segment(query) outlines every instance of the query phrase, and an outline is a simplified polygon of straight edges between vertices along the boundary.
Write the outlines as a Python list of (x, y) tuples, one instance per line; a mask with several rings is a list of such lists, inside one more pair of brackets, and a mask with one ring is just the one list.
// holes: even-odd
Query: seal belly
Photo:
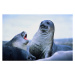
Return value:
[(30, 50), (29, 48), (30, 53), (36, 57), (36, 59), (40, 59), (42, 55), (43, 55), (40, 47), (39, 48), (37, 44), (36, 46), (34, 45), (30, 45)]

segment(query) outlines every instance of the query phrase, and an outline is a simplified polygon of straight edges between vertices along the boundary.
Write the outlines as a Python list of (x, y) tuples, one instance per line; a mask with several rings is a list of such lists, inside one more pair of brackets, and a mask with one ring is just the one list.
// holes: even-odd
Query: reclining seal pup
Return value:
[(56, 52), (50, 57), (42, 59), (36, 60), (39, 61), (72, 61), (73, 59), (73, 51), (58, 51)]
[(28, 48), (26, 48), (29, 41), (28, 39), (27, 41), (27, 33), (24, 31), (20, 33), (13, 37), (10, 41), (3, 45), (3, 60), (30, 60), (28, 59), (32, 60), (36, 58), (26, 49)]
[(64, 50), (70, 50), (72, 49), (68, 46), (58, 46), (54, 44), (54, 33), (55, 29), (54, 24), (51, 20), (45, 20), (41, 22), (38, 30), (35, 34), (32, 40), (29, 44), (30, 48), (29, 49), (30, 53), (36, 57), (36, 59), (46, 58), (50, 56), (57, 51)]

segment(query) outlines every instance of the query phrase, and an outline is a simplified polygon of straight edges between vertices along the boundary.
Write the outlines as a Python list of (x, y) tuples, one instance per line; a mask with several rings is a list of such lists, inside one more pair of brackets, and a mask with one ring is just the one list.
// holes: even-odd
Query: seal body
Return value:
[(27, 49), (27, 45), (29, 41), (28, 39), (27, 41), (27, 33), (24, 31), (20, 33), (13, 37), (10, 41), (3, 45), (3, 53), (2, 51), (3, 55), (3, 60), (34, 60), (35, 58)]
[(54, 25), (52, 21), (48, 20), (45, 20), (41, 22), (40, 25), (39, 30), (37, 31), (29, 45), (30, 45), (30, 46), (29, 50), (32, 55), (36, 56), (37, 59), (49, 57), (51, 52), (51, 48), (53, 43), (54, 29)]
[(53, 42), (52, 49), (52, 56), (55, 52), (60, 51), (72, 51), (73, 50), (72, 47), (71, 47), (67, 45), (58, 45), (54, 43)]
[(3, 57), (2, 55), (2, 60), (6, 61), (19, 60), (28, 60), (28, 55), (29, 55), (27, 51), (19, 48), (10, 46), (5, 46), (4, 44), (2, 53)]
[(51, 57), (46, 58), (37, 60), (38, 61), (72, 61), (73, 59), (73, 51), (71, 50), (69, 51), (58, 51), (54, 53)]

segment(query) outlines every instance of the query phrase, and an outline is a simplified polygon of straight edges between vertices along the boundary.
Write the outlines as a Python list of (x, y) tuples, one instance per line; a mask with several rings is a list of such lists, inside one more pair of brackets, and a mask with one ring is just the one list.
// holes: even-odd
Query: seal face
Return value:
[(41, 30), (43, 34), (44, 32), (47, 33), (48, 33), (48, 32), (53, 30), (54, 32), (54, 25), (52, 21), (48, 20), (45, 20), (40, 23), (40, 28), (39, 26), (40, 32)]
[(12, 39), (7, 43), (6, 44), (7, 46), (11, 46), (20, 48), (26, 50), (26, 45), (28, 44), (29, 40), (27, 40), (27, 33), (24, 31), (20, 33), (13, 37), (13, 39)]
[(29, 49), (30, 53), (34, 55), (34, 57), (35, 55), (37, 59), (49, 57), (51, 52), (51, 49), (53, 41), (54, 31), (54, 25), (52, 21), (48, 20), (45, 20), (41, 22), (38, 30), (34, 36), (30, 44), (30, 48)]

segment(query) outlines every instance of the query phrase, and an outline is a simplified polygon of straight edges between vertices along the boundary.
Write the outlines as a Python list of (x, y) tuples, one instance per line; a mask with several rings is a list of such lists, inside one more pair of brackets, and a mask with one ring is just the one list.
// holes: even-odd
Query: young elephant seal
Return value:
[(38, 30), (34, 36), (31, 42), (30, 41), (30, 46), (29, 50), (32, 55), (36, 56), (37, 59), (41, 58), (45, 58), (50, 56), (50, 54), (52, 46), (54, 33), (54, 25), (52, 21), (48, 20), (45, 20), (41, 22), (40, 25), (39, 29)]
[(27, 49), (27, 45), (29, 41), (28, 39), (27, 41), (27, 33), (24, 31), (20, 33), (13, 37), (14, 38), (10, 40), (10, 41), (3, 45), (3, 60), (32, 60), (36, 59)]
[(34, 36), (32, 40), (29, 45), (30, 45), (30, 46), (29, 50), (31, 54), (35, 56), (37, 59), (46, 58), (50, 56), (57, 51), (64, 50), (72, 50), (70, 47), (66, 46), (58, 46), (54, 44), (54, 33), (55, 29), (54, 24), (52, 21), (48, 20), (45, 20), (41, 22), (38, 30)]

